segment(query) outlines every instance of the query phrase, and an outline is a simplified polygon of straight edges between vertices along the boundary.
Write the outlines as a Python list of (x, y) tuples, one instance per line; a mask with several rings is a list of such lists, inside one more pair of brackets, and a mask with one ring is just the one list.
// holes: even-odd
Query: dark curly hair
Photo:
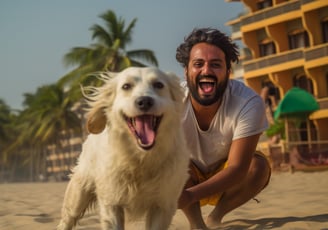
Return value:
[(192, 48), (195, 44), (204, 42), (219, 47), (225, 54), (225, 58), (228, 71), (231, 69), (231, 62), (237, 62), (238, 64), (239, 59), (239, 55), (238, 46), (232, 42), (230, 38), (220, 31), (212, 28), (195, 28), (186, 38), (185, 36), (184, 42), (178, 46), (176, 53), (176, 60), (184, 67), (188, 66), (190, 56), (190, 52)]

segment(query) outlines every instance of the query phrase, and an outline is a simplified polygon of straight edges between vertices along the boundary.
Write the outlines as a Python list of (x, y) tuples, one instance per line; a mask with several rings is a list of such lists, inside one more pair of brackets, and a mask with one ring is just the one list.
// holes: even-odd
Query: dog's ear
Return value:
[(88, 113), (87, 124), (87, 128), (88, 132), (94, 134), (98, 134), (102, 132), (105, 129), (107, 121), (106, 116), (103, 109), (99, 109), (95, 111), (90, 111), (89, 115)]
[(95, 75), (99, 79), (105, 83), (101, 87), (96, 87), (90, 86), (82, 88), (82, 92), (84, 96), (88, 101), (89, 107), (87, 115), (87, 119), (86, 126), (88, 132), (94, 134), (98, 134), (102, 132), (108, 124), (107, 116), (105, 111), (108, 111), (112, 104), (114, 99), (115, 85), (116, 85), (114, 80), (117, 74), (112, 72), (101, 72)]
[(176, 74), (169, 72), (167, 73), (166, 73), (169, 79), (170, 91), (171, 96), (174, 101), (183, 103), (182, 102), (185, 96), (185, 92), (181, 84), (181, 80)]

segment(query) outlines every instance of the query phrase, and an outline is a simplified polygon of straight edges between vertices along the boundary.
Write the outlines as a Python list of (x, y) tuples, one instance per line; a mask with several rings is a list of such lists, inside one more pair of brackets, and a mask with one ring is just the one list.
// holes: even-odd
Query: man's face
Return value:
[(204, 106), (208, 106), (220, 101), (224, 93), (228, 83), (229, 73), (226, 67), (225, 55), (223, 51), (219, 48), (213, 45), (205, 43), (199, 43), (194, 45), (190, 53), (190, 58), (188, 66), (185, 70), (186, 77), (189, 90), (193, 99), (199, 104)]

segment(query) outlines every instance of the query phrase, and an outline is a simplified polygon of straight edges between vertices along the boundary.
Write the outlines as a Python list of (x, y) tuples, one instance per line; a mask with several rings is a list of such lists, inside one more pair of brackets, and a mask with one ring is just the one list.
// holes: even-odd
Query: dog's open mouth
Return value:
[(128, 126), (134, 136), (135, 136), (140, 147), (146, 150), (150, 149), (154, 145), (156, 137), (156, 133), (160, 123), (162, 117), (160, 116), (148, 115), (140, 115), (142, 116), (133, 117), (129, 117), (125, 116)]

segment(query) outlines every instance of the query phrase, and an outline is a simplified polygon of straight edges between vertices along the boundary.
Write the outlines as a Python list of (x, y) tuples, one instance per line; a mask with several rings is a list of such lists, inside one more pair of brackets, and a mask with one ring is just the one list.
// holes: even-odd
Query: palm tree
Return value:
[(34, 179), (34, 174), (39, 173), (39, 169), (43, 167), (43, 172), (45, 168), (46, 147), (53, 144), (60, 147), (63, 135), (66, 135), (71, 129), (75, 133), (81, 133), (81, 121), (77, 114), (72, 110), (73, 102), (66, 95), (63, 89), (57, 84), (52, 84), (39, 87), (35, 94), (24, 94), (25, 98), (23, 104), (25, 108), (20, 115), (18, 127), (21, 131), (13, 145), (16, 150), (20, 150), (21, 154), (25, 156), (26, 161), (31, 165), (31, 179)]
[(1, 145), (5, 143), (7, 141), (8, 137), (8, 135), (6, 131), (7, 127), (10, 122), (10, 114), (11, 114), (9, 106), (3, 101), (5, 100), (0, 99), (0, 143)]
[[(97, 78), (87, 78), (93, 73), (101, 71), (109, 71), (116, 72), (130, 66), (147, 66), (141, 61), (145, 61), (156, 66), (158, 65), (157, 60), (152, 50), (144, 49), (126, 51), (126, 47), (132, 42), (132, 32), (137, 19), (133, 19), (126, 28), (125, 25), (125, 20), (118, 18), (112, 10), (109, 10), (99, 16), (105, 23), (105, 27), (95, 24), (90, 29), (92, 32), (92, 39), (96, 39), (96, 43), (92, 44), (88, 47), (76, 47), (71, 49), (64, 57), (64, 62), (68, 65), (77, 65), (77, 67), (60, 79), (59, 83), (62, 85), (70, 85), (71, 91), (75, 92), (80, 90), (80, 85), (98, 84)], [(80, 93), (75, 99), (77, 100), (81, 98)]]
[(25, 104), (29, 105), (28, 110), (29, 116), (34, 118), (33, 126), (35, 129), (35, 137), (42, 142), (49, 143), (55, 143), (58, 138), (59, 133), (64, 130), (72, 129), (76, 130), (81, 128), (80, 121), (76, 113), (72, 112), (73, 103), (66, 95), (63, 89), (59, 85), (55, 84), (47, 85), (38, 88), (36, 95), (25, 94)]
[(8, 173), (10, 168), (11, 160), (12, 159), (9, 153), (8, 148), (14, 137), (14, 129), (13, 122), (15, 119), (15, 115), (12, 111), (10, 107), (6, 104), (4, 100), (0, 99), (0, 180), (9, 179), (4, 177), (8, 176)]

